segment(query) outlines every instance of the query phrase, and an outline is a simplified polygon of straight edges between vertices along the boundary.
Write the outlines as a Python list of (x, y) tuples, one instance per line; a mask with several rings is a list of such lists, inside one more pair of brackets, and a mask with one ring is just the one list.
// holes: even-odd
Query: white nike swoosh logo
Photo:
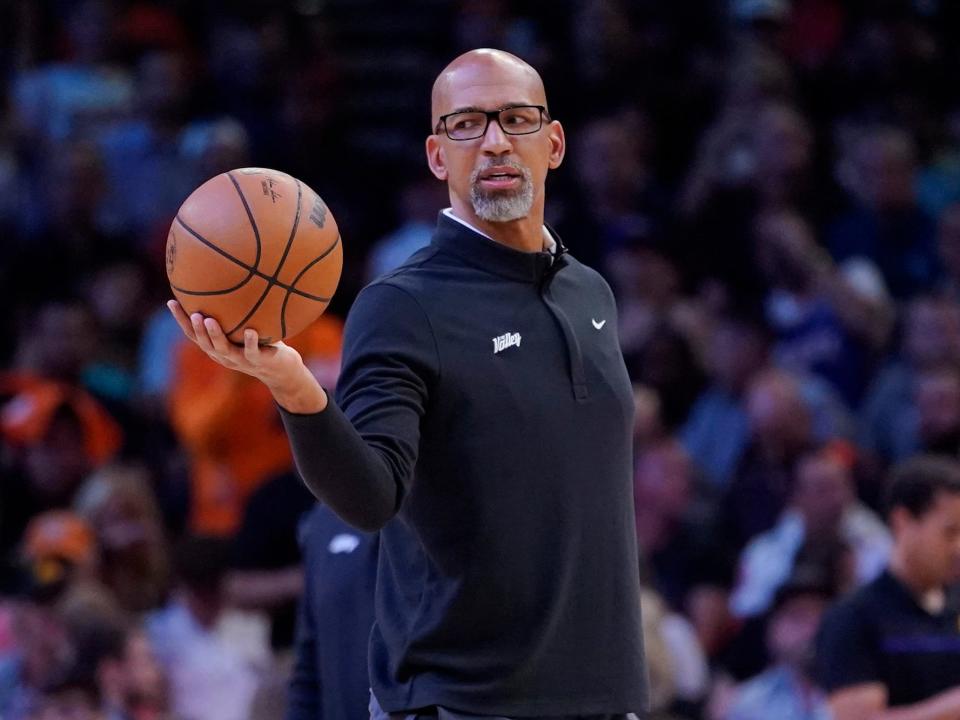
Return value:
[(594, 319), (592, 319), (592, 323), (595, 329), (599, 330), (605, 325), (606, 321), (607, 320), (598, 321)]

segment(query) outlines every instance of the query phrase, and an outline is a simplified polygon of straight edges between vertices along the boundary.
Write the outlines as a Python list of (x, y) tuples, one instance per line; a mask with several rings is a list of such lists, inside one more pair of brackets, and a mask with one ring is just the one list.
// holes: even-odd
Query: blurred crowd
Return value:
[(786, 676), (805, 717), (822, 717), (824, 699), (811, 674), (814, 639), (825, 608), (884, 569), (892, 543), (882, 504), (888, 468), (922, 451), (960, 457), (960, 55), (960, 4), (946, 0), (410, 0), (245, 0), (13, 0), (0, 5), (0, 342), (0, 719), (235, 720), (282, 717), (302, 574), (298, 527), (314, 500), (298, 481), (278, 416), (264, 387), (212, 364), (183, 338), (165, 309), (164, 241), (176, 208), (202, 180), (231, 168), (254, 165), (287, 170), (320, 192), (339, 221), (346, 254), (343, 280), (330, 312), (294, 342), (327, 387), (337, 381), (341, 321), (358, 289), (426, 243), (445, 199), (445, 186), (429, 177), (423, 155), (432, 78), (458, 51), (483, 46), (512, 50), (543, 72), (553, 117), (563, 121), (570, 144), (566, 162), (548, 181), (547, 218), (576, 256), (603, 272), (618, 297), (620, 338), (636, 396), (636, 512), (654, 707), (664, 718), (757, 719), (757, 692)]

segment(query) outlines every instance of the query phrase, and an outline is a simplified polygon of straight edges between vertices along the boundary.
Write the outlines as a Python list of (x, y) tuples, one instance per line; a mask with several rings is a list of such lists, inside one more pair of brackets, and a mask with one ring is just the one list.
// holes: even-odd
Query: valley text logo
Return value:
[(519, 347), (521, 342), (521, 335), (518, 333), (506, 333), (492, 339), (494, 347), (494, 355), (512, 346), (516, 346)]

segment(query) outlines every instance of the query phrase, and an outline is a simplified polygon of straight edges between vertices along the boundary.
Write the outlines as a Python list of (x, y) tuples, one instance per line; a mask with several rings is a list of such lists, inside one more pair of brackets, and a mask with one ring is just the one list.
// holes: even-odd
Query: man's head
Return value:
[(761, 318), (730, 314), (718, 318), (709, 335), (706, 350), (706, 368), (712, 382), (729, 392), (738, 396), (753, 376), (757, 374), (766, 362), (768, 349), (768, 335)]
[(827, 572), (822, 568), (808, 565), (796, 568), (793, 574), (777, 592), (766, 630), (766, 640), (769, 653), (774, 662), (790, 667), (799, 672), (806, 672), (813, 658), (814, 641), (824, 612), (828, 607), (832, 594)]
[(840, 524), (845, 513), (856, 502), (856, 493), (851, 471), (850, 460), (838, 446), (829, 446), (806, 454), (797, 463), (795, 481), (791, 503), (804, 519), (807, 535), (833, 535), (839, 532)]
[(912, 576), (915, 585), (925, 587), (941, 587), (960, 578), (960, 464), (946, 456), (922, 455), (910, 459), (896, 466), (892, 472), (888, 495), (889, 521), (893, 532), (895, 545), (894, 554)]
[(919, 296), (908, 303), (903, 324), (903, 352), (910, 363), (916, 367), (926, 367), (960, 361), (960, 306), (948, 299), (929, 296)]
[(687, 509), (693, 495), (693, 478), (694, 468), (689, 456), (680, 443), (674, 439), (668, 439), (651, 447), (640, 453), (636, 462), (634, 481), (635, 502), (655, 508), (661, 515), (674, 519), (680, 517)]
[(960, 370), (953, 362), (920, 369), (915, 376), (913, 394), (917, 417), (918, 428), (922, 447), (932, 452), (955, 453), (960, 445)]
[(914, 183), (917, 166), (915, 143), (911, 135), (905, 131), (894, 127), (881, 127), (870, 130), (862, 136), (853, 149), (853, 154), (859, 186), (857, 190), (868, 207), (877, 210), (897, 209), (910, 206), (915, 202)]
[[(459, 56), (440, 73), (433, 87), (431, 107), (433, 133), (425, 140), (429, 167), (436, 177), (447, 182), (453, 209), (465, 219), (489, 222), (509, 222), (530, 216), (543, 217), (546, 172), (559, 166), (565, 153), (564, 132), (559, 122), (550, 120), (544, 87), (540, 76), (529, 64), (506, 52), (479, 48)], [(476, 114), (502, 110), (499, 116)], [(456, 139), (481, 133), (477, 138)], [(465, 112), (475, 113), (471, 115), (453, 115)]]
[(810, 409), (803, 397), (797, 378), (782, 370), (772, 369), (761, 372), (752, 379), (748, 387), (745, 405), (754, 441), (769, 455), (782, 459), (791, 457), (808, 445), (812, 438), (812, 423)]

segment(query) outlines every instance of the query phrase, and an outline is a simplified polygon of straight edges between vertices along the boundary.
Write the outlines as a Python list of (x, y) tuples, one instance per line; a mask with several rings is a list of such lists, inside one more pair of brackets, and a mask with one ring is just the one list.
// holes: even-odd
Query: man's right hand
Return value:
[(240, 346), (229, 341), (216, 319), (197, 313), (188, 316), (177, 300), (169, 300), (167, 306), (185, 335), (194, 342), (212, 359), (227, 368), (241, 372), (257, 378), (269, 388), (278, 404), (291, 413), (308, 414), (322, 411), (326, 407), (328, 399), (326, 393), (305, 365), (300, 355), (296, 350), (282, 342), (260, 345), (256, 331), (247, 327), (244, 332), (244, 344)]

